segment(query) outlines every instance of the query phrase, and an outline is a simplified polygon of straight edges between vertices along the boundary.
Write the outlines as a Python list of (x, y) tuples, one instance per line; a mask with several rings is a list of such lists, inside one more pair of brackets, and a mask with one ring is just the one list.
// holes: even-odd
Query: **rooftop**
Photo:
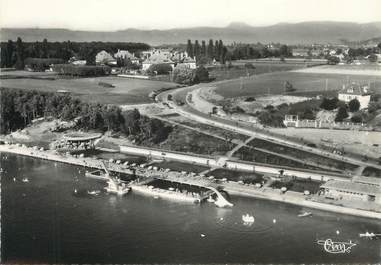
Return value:
[(369, 195), (380, 195), (381, 193), (381, 188), (377, 186), (373, 185), (355, 182), (342, 181), (334, 180), (330, 180), (320, 186), (322, 187), (321, 188), (333, 189), (343, 191), (345, 191), (357, 193), (361, 193)]
[(370, 94), (369, 87), (366, 85), (361, 85), (357, 83), (352, 82), (352, 83), (346, 85), (344, 84), (342, 89), (339, 92), (339, 94), (343, 94), (358, 95), (366, 95)]

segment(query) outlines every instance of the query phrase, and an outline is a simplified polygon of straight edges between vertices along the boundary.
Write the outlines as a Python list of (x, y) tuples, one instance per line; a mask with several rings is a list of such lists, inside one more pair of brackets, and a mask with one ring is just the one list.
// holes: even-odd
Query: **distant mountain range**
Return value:
[(366, 23), (362, 24), (347, 22), (319, 22), (283, 23), (267, 26), (254, 27), (241, 22), (236, 22), (224, 27), (207, 27), (179, 28), (164, 30), (151, 30), (129, 29), (118, 31), (77, 31), (65, 29), (31, 28), (2, 28), (0, 36), (1, 42), (10, 39), (16, 40), (20, 36), (23, 40), (28, 42), (41, 41), (46, 38), (50, 41), (98, 41), (121, 42), (143, 42), (151, 45), (170, 44), (186, 43), (187, 39), (197, 40), (221, 39), (226, 43), (239, 42), (250, 43), (263, 42), (261, 43), (277, 42), (291, 44), (329, 43), (338, 44), (344, 40), (351, 41), (361, 41), (381, 37), (381, 22)]

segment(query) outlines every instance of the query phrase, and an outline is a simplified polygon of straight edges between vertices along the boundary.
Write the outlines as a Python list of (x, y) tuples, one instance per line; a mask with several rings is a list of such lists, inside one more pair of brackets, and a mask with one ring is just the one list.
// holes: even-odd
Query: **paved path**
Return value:
[(254, 140), (255, 136), (252, 136), (246, 140), (243, 142), (242, 142), (236, 146), (230, 151), (226, 153), (226, 156), (230, 158), (234, 153), (244, 146), (248, 146), (247, 145), (250, 141)]

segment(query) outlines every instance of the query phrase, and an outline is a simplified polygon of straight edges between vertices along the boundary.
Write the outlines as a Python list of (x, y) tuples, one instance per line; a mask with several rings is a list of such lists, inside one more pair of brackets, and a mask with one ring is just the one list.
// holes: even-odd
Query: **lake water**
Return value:
[[(201, 205), (186, 204), (147, 197), (131, 192), (123, 198), (103, 193), (98, 196), (87, 195), (87, 190), (101, 190), (104, 184), (84, 177), (84, 168), (2, 153), (0, 159), (3, 170), (1, 177), (1, 223), (2, 227), (1, 242), (2, 263), (234, 263), (375, 263), (381, 261), (381, 240), (368, 240), (359, 238), (358, 234), (365, 232), (381, 232), (381, 226), (378, 221), (312, 210), (313, 217), (297, 218), (298, 213), (305, 209), (295, 206), (250, 198), (232, 196), (231, 201), (236, 205), (230, 209), (217, 208), (208, 202)], [(355, 243), (348, 253), (333, 254), (325, 252), (322, 245), (317, 244), (317, 240), (327, 239)], [(246, 213), (255, 215), (255, 222), (251, 227), (242, 223), (241, 216)], [(21, 182), (23, 177), (28, 177), (29, 182)], [(78, 189), (77, 196), (73, 190)]]

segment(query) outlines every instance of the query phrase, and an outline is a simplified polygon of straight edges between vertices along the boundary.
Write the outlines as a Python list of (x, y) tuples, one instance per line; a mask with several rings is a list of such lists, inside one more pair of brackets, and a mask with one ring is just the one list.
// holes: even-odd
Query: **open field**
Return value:
[(271, 128), (271, 131), (282, 135), (282, 134), (304, 140), (315, 144), (319, 146), (323, 145), (332, 149), (333, 150), (338, 150), (358, 154), (362, 156), (366, 155), (366, 156), (374, 158), (380, 157), (381, 151), (381, 132), (373, 132), (349, 130), (335, 130), (321, 129), (299, 128)]
[[(209, 74), (211, 78), (215, 78), (215, 81), (238, 78), (241, 77), (254, 76), (260, 74), (276, 72), (284, 71), (288, 71), (303, 68), (306, 66), (304, 64), (286, 63), (265, 63), (261, 62), (259, 63), (255, 61), (249, 60), (243, 60), (239, 61), (233, 61), (233, 67), (231, 68), (224, 67), (222, 68), (217, 67), (209, 69)], [(255, 69), (247, 69), (244, 67), (245, 63), (252, 63)]]
[(327, 65), (310, 68), (306, 68), (294, 70), (293, 72), (305, 73), (328, 74), (338, 74), (359, 75), (363, 75), (376, 76), (381, 77), (381, 65), (375, 64), (367, 64), (365, 65)]
[(286, 72), (277, 72), (248, 77), (240, 79), (228, 80), (224, 82), (216, 84), (215, 92), (220, 95), (226, 98), (254, 96), (269, 94), (284, 94), (284, 82), (289, 81), (297, 91), (287, 94), (292, 95), (295, 93), (299, 95), (303, 92), (309, 92), (310, 96), (321, 94), (326, 88), (326, 79), (328, 83), (327, 90), (334, 91), (340, 89), (342, 84), (348, 80), (353, 81), (367, 82), (370, 81), (371, 89), (381, 92), (381, 76), (354, 75), (338, 74), (322, 74), (308, 73)]
[[(151, 91), (163, 88), (176, 87), (175, 83), (157, 81), (134, 79), (115, 77), (97, 77), (93, 78), (63, 79), (52, 80), (30, 79), (1, 79), (0, 82), (2, 87), (26, 89), (32, 89), (49, 92), (55, 92), (59, 90), (66, 90), (85, 101), (90, 102), (97, 102), (109, 104), (129, 104), (148, 103), (153, 101), (147, 96)], [(115, 87), (104, 87), (97, 84), (100, 82), (111, 84)]]

